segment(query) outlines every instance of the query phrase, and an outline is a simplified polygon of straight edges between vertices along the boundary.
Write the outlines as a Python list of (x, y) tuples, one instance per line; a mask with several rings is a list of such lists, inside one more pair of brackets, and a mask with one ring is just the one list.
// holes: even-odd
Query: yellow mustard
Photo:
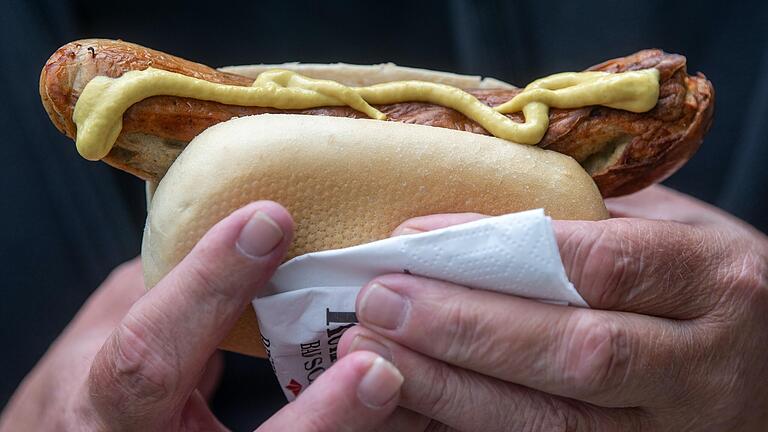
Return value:
[[(646, 112), (656, 105), (659, 92), (659, 72), (655, 69), (617, 73), (597, 72), (560, 73), (534, 81), (512, 99), (496, 107), (489, 107), (465, 91), (448, 85), (421, 81), (398, 81), (363, 87), (349, 87), (334, 81), (308, 78), (292, 71), (275, 69), (261, 73), (250, 87), (219, 84), (163, 70), (150, 68), (140, 71), (130, 71), (118, 78), (96, 77), (86, 85), (76, 104), (73, 119), (77, 126), (76, 144), (79, 153), (86, 159), (97, 160), (107, 156), (122, 129), (122, 116), (130, 106), (147, 98), (160, 95), (185, 97), (233, 105), (267, 107), (282, 109), (304, 109), (325, 106), (348, 106), (375, 119), (386, 120), (386, 115), (370, 105), (406, 102), (426, 102), (452, 108), (473, 120), (496, 137), (523, 144), (536, 144), (543, 138), (549, 123), (549, 108), (575, 108), (593, 105), (600, 105), (635, 112)], [(515, 122), (503, 114), (523, 111), (525, 123)]]

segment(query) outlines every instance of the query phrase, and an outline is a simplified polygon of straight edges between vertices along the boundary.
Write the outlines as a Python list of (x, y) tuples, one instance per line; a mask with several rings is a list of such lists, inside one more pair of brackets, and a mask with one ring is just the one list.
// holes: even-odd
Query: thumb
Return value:
[(97, 354), (91, 366), (87, 392), (104, 421), (114, 429), (153, 429), (184, 403), (197, 385), (206, 363), (260, 287), (266, 282), (279, 264), (292, 238), (293, 223), (287, 211), (276, 203), (261, 200), (237, 210), (210, 229), (187, 256), (151, 290), (131, 307)]
[(400, 372), (389, 362), (372, 352), (360, 351), (348, 355), (341, 359), (323, 374), (293, 402), (287, 405), (256, 430), (259, 432), (269, 432), (290, 430), (298, 432), (369, 431), (382, 424), (395, 409), (399, 398), (400, 389), (404, 379)]

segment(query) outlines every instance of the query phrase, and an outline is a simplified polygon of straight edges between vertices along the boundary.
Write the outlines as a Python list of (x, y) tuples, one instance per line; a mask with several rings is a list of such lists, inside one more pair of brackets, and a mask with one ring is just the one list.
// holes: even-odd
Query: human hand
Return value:
[[(281, 261), (292, 236), (293, 223), (289, 214), (280, 206), (270, 202), (256, 202), (237, 210), (210, 230), (187, 257), (152, 290), (144, 294), (140, 264), (135, 260), (117, 269), (87, 302), (72, 322), (24, 381), (0, 417), (0, 431), (53, 430), (164, 430), (226, 430), (209, 409), (205, 399), (215, 386), (216, 372), (205, 373), (206, 365), (218, 346), (260, 287), (264, 285)], [(305, 431), (368, 430), (384, 420), (395, 408), (402, 377), (392, 365), (373, 353), (362, 352), (338, 362), (327, 371), (293, 403), (289, 404), (261, 426), (260, 431)]]
[[(374, 351), (393, 361), (406, 378), (398, 408), (385, 430), (497, 430), (546, 431), (641, 430), (680, 431), (765, 430), (768, 423), (768, 242), (764, 235), (722, 211), (671, 190), (659, 187), (608, 203), (610, 211), (619, 218), (597, 222), (555, 221), (554, 226), (567, 275), (593, 309), (557, 306), (407, 275), (390, 275), (375, 279), (359, 293), (356, 310), (360, 325), (346, 332), (338, 348), (341, 354), (362, 350)], [(480, 215), (434, 215), (406, 221), (394, 234), (425, 231), (477, 219)]]

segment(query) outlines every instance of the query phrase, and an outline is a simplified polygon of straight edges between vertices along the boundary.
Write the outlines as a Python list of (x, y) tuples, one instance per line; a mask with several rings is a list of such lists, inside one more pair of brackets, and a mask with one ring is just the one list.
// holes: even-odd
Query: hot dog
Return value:
[[(649, 49), (589, 68), (590, 74), (551, 76), (520, 90), (500, 81), (391, 66), (363, 67), (310, 65), (244, 66), (219, 70), (121, 41), (85, 40), (64, 45), (47, 61), (40, 78), (42, 102), (56, 127), (77, 141), (81, 153), (142, 177), (156, 187), (150, 206), (141, 254), (148, 288), (154, 285), (187, 254), (206, 230), (234, 209), (259, 198), (278, 201), (291, 211), (297, 223), (295, 239), (287, 257), (325, 249), (344, 247), (383, 238), (404, 219), (425, 214), (469, 211), (498, 214), (540, 207), (554, 218), (595, 220), (609, 217), (602, 198), (633, 192), (668, 176), (694, 153), (712, 121), (714, 90), (703, 75), (687, 76), (684, 57)], [(264, 356), (255, 315), (248, 309), (222, 347), (243, 353)], [(548, 108), (573, 103), (556, 97), (572, 86), (579, 89), (582, 100), (594, 101), (597, 93), (620, 94), (599, 104), (565, 108)], [(525, 114), (515, 111), (503, 115), (503, 106), (521, 95), (534, 95), (519, 105)], [(524, 145), (497, 137), (511, 130), (526, 140), (535, 140), (537, 145)], [(134, 102), (121, 92), (132, 85), (148, 96)], [(114, 118), (99, 115), (99, 110), (122, 104), (127, 108)], [(609, 81), (609, 92), (603, 80), (634, 70), (645, 75), (622, 75), (630, 81)], [(81, 146), (95, 128), (106, 138)], [(537, 138), (528, 126), (543, 117), (544, 125)], [(253, 101), (254, 94), (273, 102)], [(240, 105), (220, 101), (244, 100)]]
[[(656, 50), (645, 50), (626, 57), (608, 61), (588, 69), (592, 71), (618, 72), (656, 68), (660, 75), (658, 104), (648, 112), (638, 113), (598, 106), (569, 109), (552, 109), (549, 114), (549, 128), (537, 146), (572, 156), (590, 173), (604, 197), (628, 194), (664, 179), (687, 161), (698, 148), (711, 123), (714, 107), (714, 89), (702, 74), (687, 76), (685, 57)], [(187, 143), (206, 128), (234, 117), (266, 113), (289, 113), (359, 118), (367, 118), (365, 114), (348, 107), (323, 107), (295, 110), (227, 105), (209, 101), (169, 96), (155, 96), (137, 103), (125, 112), (122, 132), (114, 148), (104, 161), (147, 180), (159, 180)], [(72, 117), (77, 100), (87, 83), (96, 76), (118, 77), (129, 71), (151, 67), (170, 71), (216, 83), (244, 86), (250, 86), (254, 78), (215, 69), (126, 42), (106, 40), (83, 40), (64, 45), (52, 55), (41, 72), (40, 88), (43, 104), (55, 125), (68, 136), (74, 138), (77, 132)], [(427, 125), (482, 134), (488, 133), (474, 121), (449, 108), (421, 102), (403, 102), (377, 107), (393, 121)], [(522, 90), (487, 80), (485, 88), (469, 89), (469, 93), (488, 105), (497, 105), (511, 99)], [(480, 87), (480, 81), (466, 80), (457, 84)], [(507, 115), (516, 121), (523, 120), (519, 112)], [(334, 75), (331, 67), (325, 71), (327, 75)], [(426, 74), (420, 78), (429, 79), (435, 75)], [(229, 69), (242, 73), (246, 68)], [(337, 75), (341, 77), (344, 68), (339, 68)], [(365, 71), (357, 71), (356, 76), (365, 75)]]
[[(284, 205), (294, 217), (296, 227), (288, 258), (315, 251), (341, 248), (386, 238), (399, 223), (412, 216), (449, 212), (472, 211), (495, 215), (534, 208), (543, 208), (552, 217), (562, 219), (602, 219), (608, 216), (602, 198), (588, 174), (569, 156), (528, 146), (512, 145), (497, 138), (439, 128), (366, 119), (354, 119), (299, 115), (266, 114), (235, 119), (208, 128), (194, 139), (169, 169), (152, 197), (142, 245), (142, 260), (146, 285), (152, 287), (179, 262), (210, 227), (235, 209), (257, 199), (271, 199)], [(264, 355), (255, 314), (249, 307), (221, 347), (239, 352), (259, 356)]]

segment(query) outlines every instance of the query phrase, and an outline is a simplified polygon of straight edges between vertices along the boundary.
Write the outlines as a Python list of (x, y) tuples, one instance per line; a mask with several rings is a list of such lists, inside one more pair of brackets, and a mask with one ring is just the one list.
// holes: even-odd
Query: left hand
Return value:
[[(208, 231), (187, 256), (150, 291), (144, 294), (141, 268), (137, 260), (120, 267), (90, 298), (67, 328), (22, 383), (0, 416), (0, 431), (227, 431), (207, 405), (206, 397), (214, 390), (216, 379), (216, 349), (254, 296), (267, 282), (283, 258), (292, 238), (293, 222), (287, 211), (276, 203), (261, 200), (245, 206), (229, 215)], [(384, 422), (396, 407), (403, 376), (389, 363), (371, 352), (356, 352), (333, 365), (293, 402), (285, 406), (258, 428), (258, 432), (293, 431), (300, 432), (367, 431)]]
[[(554, 222), (554, 227), (568, 277), (593, 309), (558, 306), (408, 275), (388, 275), (374, 280), (359, 293), (356, 312), (361, 324), (345, 333), (338, 350), (343, 354), (358, 350), (374, 351), (391, 360), (405, 376), (399, 411), (395, 412), (390, 430), (509, 430), (522, 431), (665, 430), (765, 430), (768, 420), (768, 242), (764, 235), (727, 214), (676, 192), (659, 187), (610, 203), (612, 213), (623, 218), (594, 222)], [(408, 221), (395, 232), (424, 231), (479, 218), (480, 215), (435, 215)]]

